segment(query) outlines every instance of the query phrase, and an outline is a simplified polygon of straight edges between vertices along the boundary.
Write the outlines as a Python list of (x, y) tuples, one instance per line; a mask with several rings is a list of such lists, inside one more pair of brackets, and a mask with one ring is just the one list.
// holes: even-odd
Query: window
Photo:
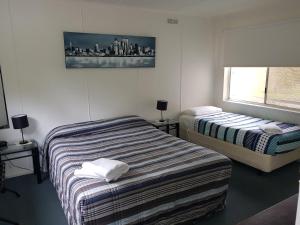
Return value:
[(300, 109), (300, 68), (293, 67), (291, 68), (276, 68), (272, 67), (274, 68), (269, 68), (269, 74), (267, 90), (267, 99), (266, 103), (269, 104), (283, 106), (292, 108), (296, 108)]
[(252, 102), (264, 103), (265, 86), (266, 80), (266, 74), (267, 68), (246, 68), (237, 67), (231, 68), (230, 77), (230, 99), (237, 100), (247, 101)]
[(227, 99), (237, 101), (242, 101), (286, 107), (300, 109), (300, 67), (229, 67), (224, 70), (228, 78), (227, 80), (229, 87), (227, 95)]

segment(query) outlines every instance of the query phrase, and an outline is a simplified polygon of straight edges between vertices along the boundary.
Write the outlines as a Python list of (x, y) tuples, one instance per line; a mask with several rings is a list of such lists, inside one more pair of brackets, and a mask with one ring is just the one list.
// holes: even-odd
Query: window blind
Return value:
[(224, 31), (224, 66), (229, 67), (250, 66), (261, 67), (267, 67), (271, 66), (278, 67), (300, 66), (300, 20), (293, 21), (282, 23), (249, 28), (244, 28), (228, 30)]
[(290, 67), (288, 68), (276, 67), (269, 68), (269, 72), (267, 92), (267, 104), (271, 104), (276, 105), (287, 107), (296, 108), (300, 109), (300, 68)]

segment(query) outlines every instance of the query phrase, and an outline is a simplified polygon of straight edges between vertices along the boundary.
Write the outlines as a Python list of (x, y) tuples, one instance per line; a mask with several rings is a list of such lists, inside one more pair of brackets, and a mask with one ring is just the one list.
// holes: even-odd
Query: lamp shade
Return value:
[(26, 114), (19, 114), (21, 115), (16, 115), (12, 117), (11, 117), (14, 129), (20, 129), (25, 128), (29, 126), (28, 119)]
[(168, 101), (162, 100), (158, 100), (157, 103), (157, 108), (156, 106), (157, 110), (166, 111), (167, 109)]

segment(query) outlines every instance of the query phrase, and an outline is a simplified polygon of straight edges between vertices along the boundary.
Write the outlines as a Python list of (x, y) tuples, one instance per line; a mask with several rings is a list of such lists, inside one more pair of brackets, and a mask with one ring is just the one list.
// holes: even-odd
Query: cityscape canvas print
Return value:
[(126, 35), (95, 34), (86, 33), (64, 32), (65, 63), (67, 68), (130, 68), (151, 67), (155, 67), (155, 37), (130, 36)]

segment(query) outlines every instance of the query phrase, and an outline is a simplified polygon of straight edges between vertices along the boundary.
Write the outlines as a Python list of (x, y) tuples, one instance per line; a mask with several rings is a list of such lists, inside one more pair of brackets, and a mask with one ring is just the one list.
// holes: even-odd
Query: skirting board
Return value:
[(270, 172), (287, 164), (294, 161), (300, 159), (300, 148), (293, 151), (273, 156), (265, 154), (258, 153), (237, 145), (226, 142), (207, 136), (200, 134), (188, 129), (180, 129), (180, 137), (186, 140), (199, 145), (209, 148), (225, 155), (230, 158), (248, 165), (253, 167), (264, 172)]

